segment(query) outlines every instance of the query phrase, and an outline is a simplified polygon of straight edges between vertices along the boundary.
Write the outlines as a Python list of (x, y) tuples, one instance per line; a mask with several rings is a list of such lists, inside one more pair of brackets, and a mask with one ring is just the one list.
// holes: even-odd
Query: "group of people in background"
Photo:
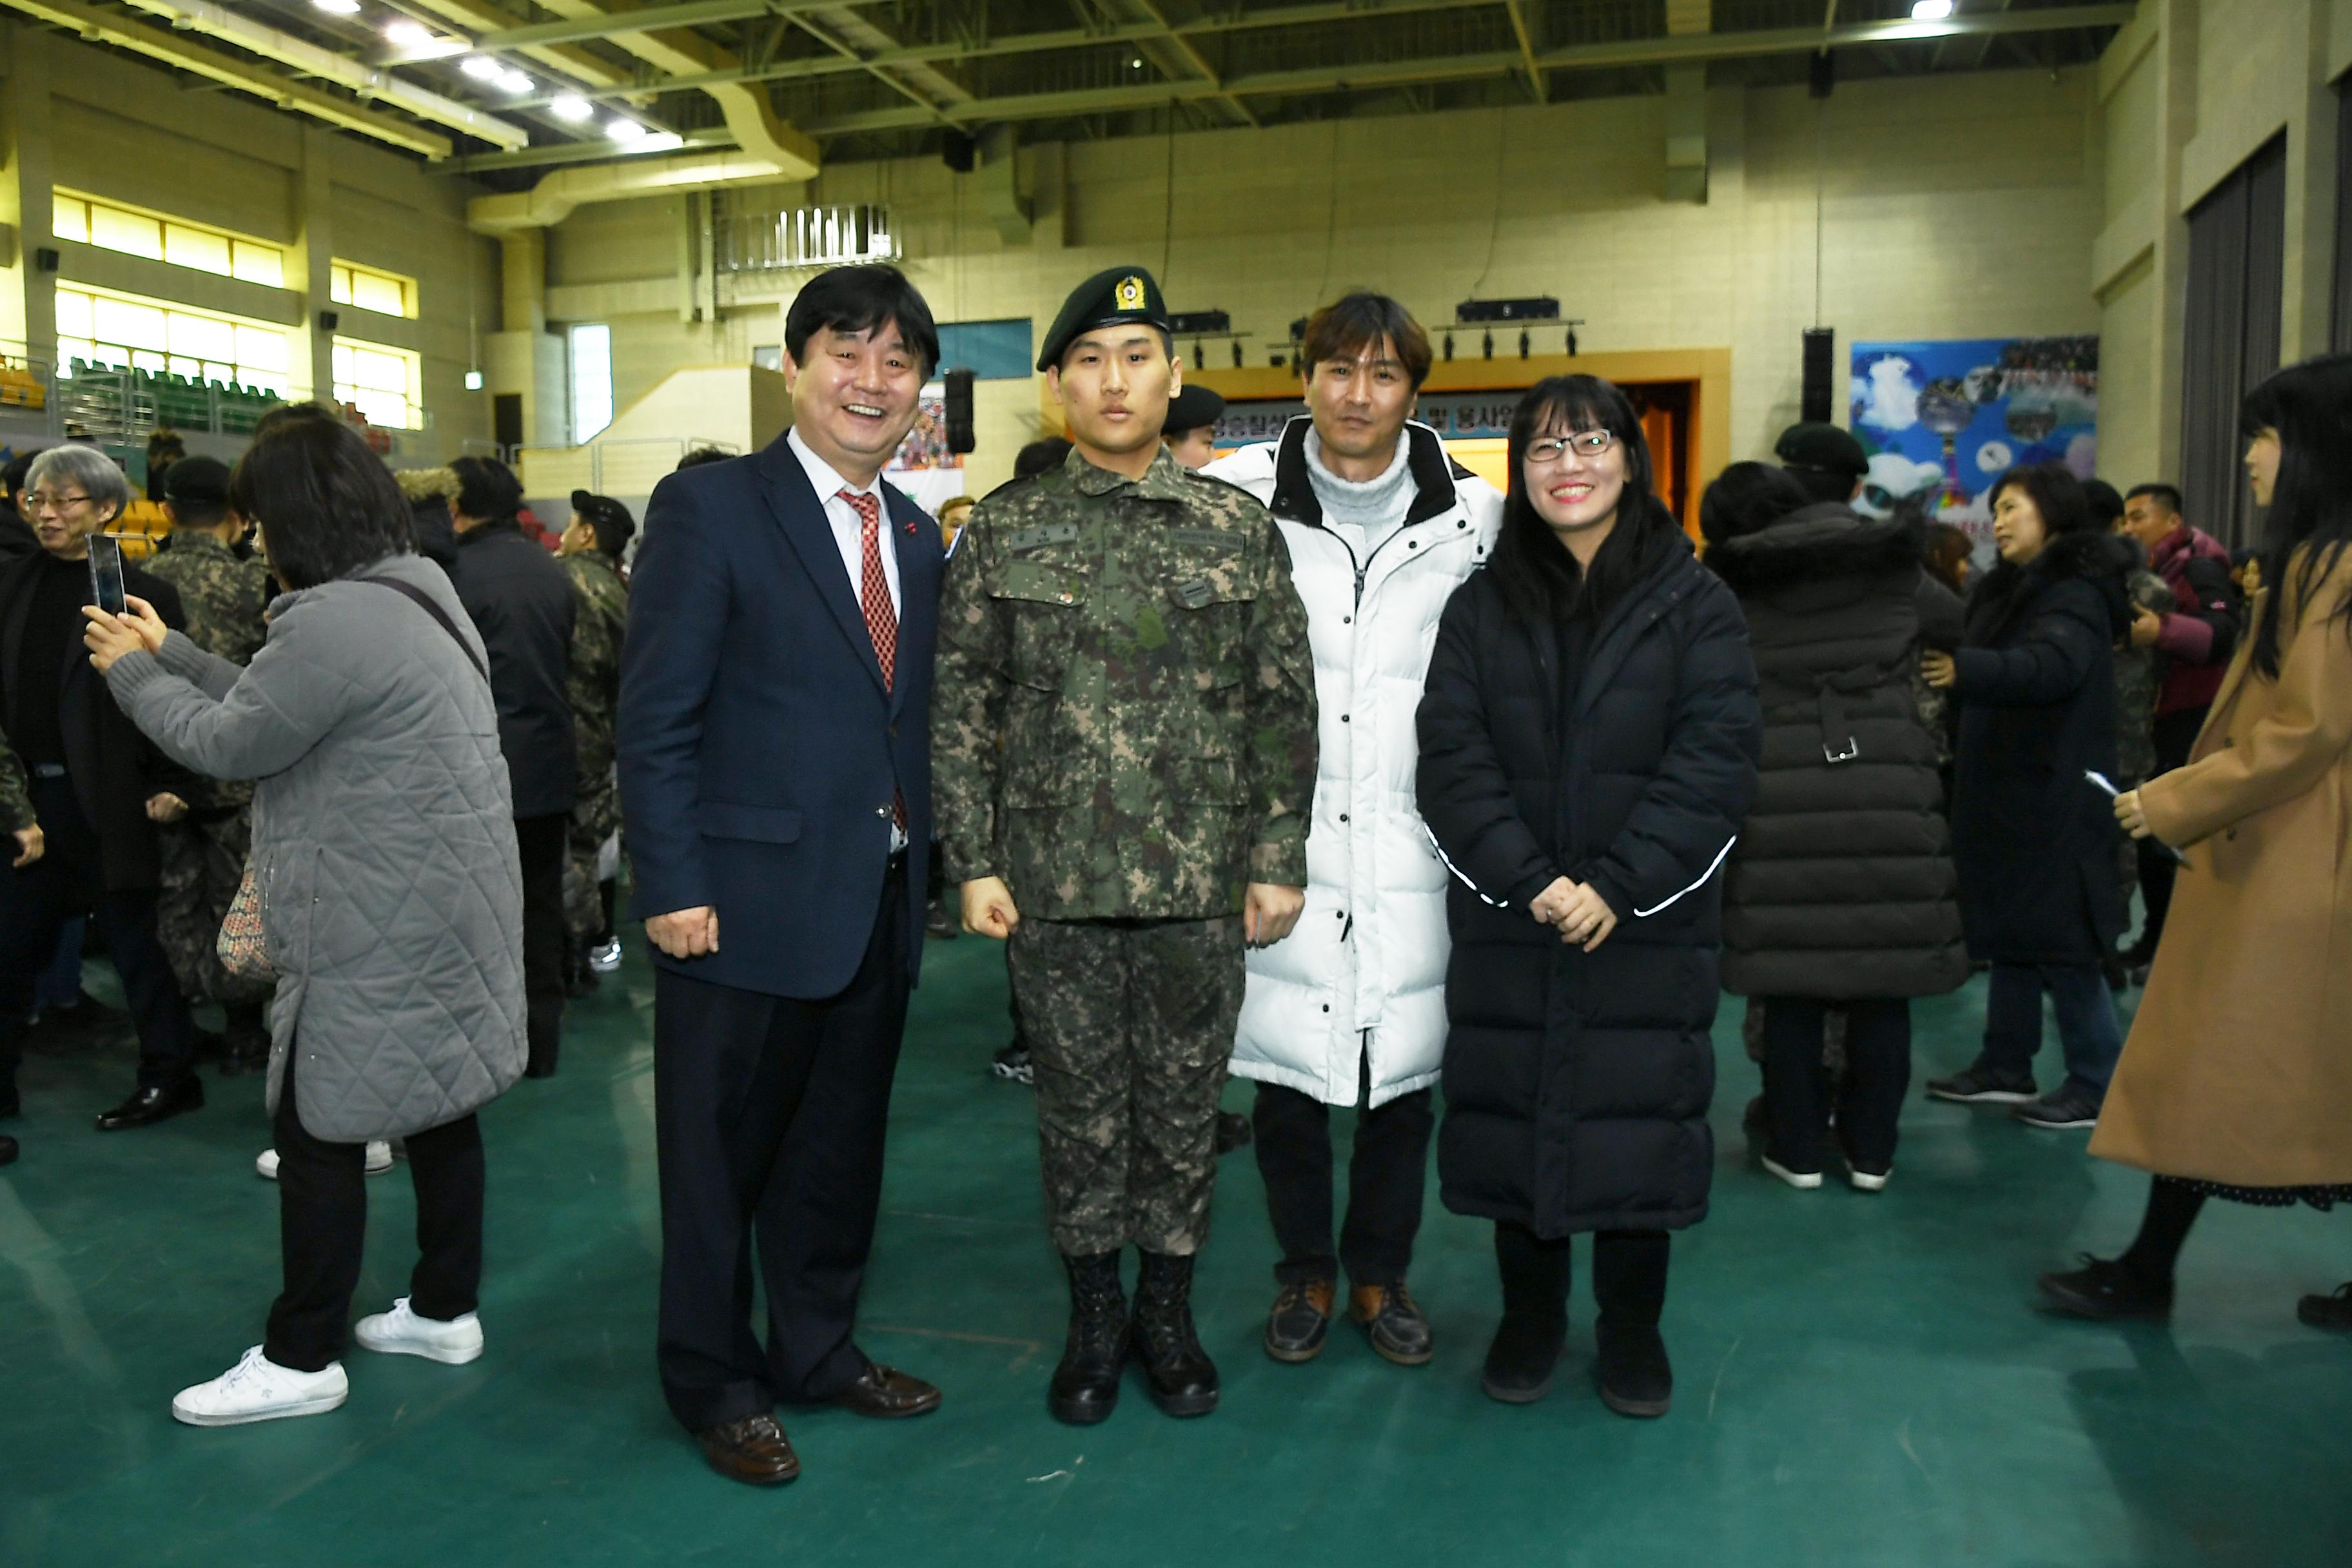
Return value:
[[(118, 616), (88, 607), (79, 543), (128, 498), (119, 469), (89, 447), (44, 453), (22, 487), (37, 548), (0, 573), (17, 862), (0, 931), (0, 1089), (67, 914), (88, 906), (121, 972), (142, 1043), (140, 1092), (100, 1125), (131, 1126), (201, 1104), (190, 997), (224, 1005), (230, 1062), (268, 1055), (287, 1278), (261, 1345), (173, 1405), (200, 1426), (317, 1413), (342, 1403), (344, 1343), (457, 1363), (481, 1354), (482, 1104), (555, 1064), (564, 994), (612, 963), (619, 829), (654, 964), (653, 1054), (663, 1249), (655, 1361), (668, 1407), (719, 1475), (774, 1486), (800, 1473), (778, 1405), (829, 1404), (886, 1420), (934, 1411), (942, 1391), (858, 1347), (856, 1308), (876, 1228), (892, 1079), (927, 929), (1004, 941), (1016, 1034), (996, 1068), (1035, 1087), (1046, 1227), (1070, 1295), (1047, 1410), (1072, 1425), (1109, 1418), (1130, 1365), (1167, 1415), (1204, 1415), (1222, 1393), (1191, 1304), (1221, 1150), (1254, 1143), (1277, 1257), (1262, 1344), (1278, 1363), (1312, 1362), (1342, 1312), (1390, 1363), (1426, 1364), (1439, 1347), (1409, 1283), (1432, 1142), (1444, 1205), (1492, 1225), (1501, 1306), (1481, 1384), (1506, 1404), (1544, 1397), (1568, 1343), (1572, 1238), (1589, 1234), (1598, 1396), (1625, 1416), (1665, 1415), (1675, 1385), (1664, 1330), (1672, 1236), (1708, 1213), (1718, 998), (1744, 996), (1762, 1085), (1747, 1126), (1762, 1169), (1794, 1189), (1887, 1187), (1911, 1075), (1911, 1005), (1990, 969), (1982, 1051), (1927, 1092), (2064, 1131), (2156, 1178), (2131, 1247), (2040, 1281), (2050, 1306), (2096, 1319), (2162, 1315), (2181, 1240), (2208, 1197), (2322, 1206), (2352, 1196), (2352, 1078), (2342, 1051), (2352, 774), (2352, 358), (2288, 368), (2247, 399), (2248, 470), (2267, 526), (2258, 563), (2233, 563), (2162, 483), (2116, 492), (2051, 463), (2012, 468), (1989, 489), (1996, 561), (1978, 578), (1949, 529), (1854, 510), (1865, 466), (1852, 436), (1811, 425), (1714, 479), (1697, 506), (1703, 553), (1665, 504), (1634, 397), (1590, 375), (1542, 380), (1515, 410), (1501, 492), (1459, 466), (1415, 412), (1431, 342), (1397, 300), (1358, 290), (1308, 317), (1298, 353), (1306, 410), (1271, 441), (1217, 455), (1150, 271), (1115, 267), (1080, 283), (1044, 337), (1037, 363), (1067, 435), (1024, 451), (1013, 482), (935, 521), (884, 479), (940, 352), (929, 305), (892, 268), (820, 273), (786, 313), (792, 429), (759, 454), (690, 461), (655, 490), (639, 547), (625, 507), (582, 493), (555, 558), (523, 533), (514, 476), (484, 458), (400, 482), (322, 410), (272, 414), (235, 473), (185, 458), (164, 479), (176, 531)], [(399, 1139), (418, 1185), (420, 1258), (407, 1295), (347, 1331), (373, 1148)], [(233, 928), (257, 906), (264, 971), (179, 936)], [(1353, 1111), (1343, 1212), (1335, 1202), (1331, 1108)], [(2037, 1080), (2044, 994), (2055, 1004), (2063, 1074)], [(2352, 1329), (2351, 1288), (2303, 1302), (2306, 1321)], [(1255, 1082), (1247, 1127), (1219, 1126), (1228, 1074)], [(2127, 1044), (2113, 994), (2147, 985)]]

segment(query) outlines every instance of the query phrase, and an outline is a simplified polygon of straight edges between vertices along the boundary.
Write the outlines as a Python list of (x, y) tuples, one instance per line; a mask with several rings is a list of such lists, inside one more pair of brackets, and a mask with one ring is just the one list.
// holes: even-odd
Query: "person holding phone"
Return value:
[[(96, 601), (98, 584), (146, 600), (170, 627), (184, 626), (180, 596), (171, 585), (121, 562), (114, 541), (102, 537), (131, 499), (127, 479), (111, 459), (95, 447), (69, 444), (43, 450), (30, 467), (23, 500), (41, 551), (0, 568), (0, 716), (24, 769), (47, 850), (38, 861), (0, 874), (0, 1116), (16, 1111), (16, 1073), (37, 975), (47, 966), (67, 918), (84, 906), (91, 910), (122, 983), (141, 1048), (137, 1085), (129, 1098), (97, 1119), (101, 1131), (141, 1128), (204, 1105), (194, 1022), (157, 933), (162, 862), (157, 826), (183, 818), (195, 780), (142, 737), (82, 657), (83, 608)], [(95, 577), (91, 566), (93, 540), (104, 559)]]

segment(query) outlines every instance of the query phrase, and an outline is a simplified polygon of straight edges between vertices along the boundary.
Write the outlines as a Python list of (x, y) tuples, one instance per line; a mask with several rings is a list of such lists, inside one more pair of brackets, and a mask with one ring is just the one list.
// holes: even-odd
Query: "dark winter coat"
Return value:
[[(1492, 564), (1472, 574), (1454, 595), (1442, 619), (1419, 713), (1418, 805), (1457, 884), (1449, 889), (1448, 1037), (1443, 1073), (1446, 1114), (1438, 1149), (1443, 1200), (1455, 1212), (1524, 1224), (1548, 1237), (1602, 1228), (1678, 1228), (1705, 1217), (1714, 1154), (1706, 1117), (1715, 1076), (1710, 1028), (1719, 1004), (1720, 868), (1753, 797), (1759, 738), (1755, 673), (1737, 603), (1676, 531), (1597, 628), (1573, 694), (1559, 691), (1558, 640), (1550, 627), (1529, 627), (1507, 608)], [(1620, 918), (1618, 929), (1591, 954), (1530, 918), (1528, 902), (1562, 874), (1595, 887)]]
[(1910, 681), (1923, 643), (1949, 651), (1961, 638), (1961, 602), (1923, 571), (1918, 531), (1896, 520), (1865, 520), (1841, 504), (1806, 507), (1767, 529), (1715, 545), (1706, 560), (1739, 597), (1759, 672), (1765, 738), (1757, 798), (1725, 877), (1723, 983), (1734, 994), (1851, 999), (1936, 995), (1956, 988), (1969, 974), (1934, 737), (1921, 721)]
[(458, 537), (451, 575), (466, 609), (487, 647), (501, 747), (510, 775), (515, 815), (520, 819), (570, 812), (576, 790), (575, 738), (568, 689), (571, 646), (577, 606), (569, 577), (555, 558), (509, 521), (480, 525)]
[(1966, 645), (1957, 653), (1953, 692), (1959, 712), (1952, 820), (1965, 933), (1973, 958), (2015, 963), (2090, 963), (2110, 953), (2126, 921), (2116, 868), (2117, 831), (2110, 799), (2085, 778), (2094, 770), (2112, 779), (2117, 764), (2113, 644), (2129, 626), (2124, 577), (2134, 557), (2126, 542), (2105, 533), (2063, 533), (2024, 569), (2004, 563), (1984, 577), (1969, 602)]

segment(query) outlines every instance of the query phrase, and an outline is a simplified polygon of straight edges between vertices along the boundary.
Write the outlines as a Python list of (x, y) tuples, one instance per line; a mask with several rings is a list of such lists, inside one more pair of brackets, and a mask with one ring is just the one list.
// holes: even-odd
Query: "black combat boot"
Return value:
[(1673, 1372), (1659, 1329), (1668, 1272), (1670, 1233), (1660, 1231), (1606, 1231), (1596, 1234), (1593, 1255), (1594, 1294), (1598, 1302), (1596, 1375), (1603, 1403), (1617, 1414), (1635, 1417), (1661, 1417), (1671, 1407)]
[(1499, 1402), (1528, 1405), (1542, 1398), (1549, 1391), (1565, 1343), (1570, 1256), (1567, 1241), (1543, 1242), (1524, 1226), (1497, 1221), (1495, 1240), (1505, 1310), (1484, 1364), (1482, 1390)]
[(225, 1077), (266, 1071), (272, 1042), (263, 1021), (263, 1007), (257, 1004), (226, 1006), (225, 1048), (218, 1071)]
[(1214, 1410), (1219, 1397), (1218, 1373), (1198, 1339), (1189, 1300), (1193, 1261), (1192, 1258), (1142, 1252), (1133, 1329), (1134, 1350), (1146, 1371), (1152, 1397), (1165, 1414), (1174, 1416), (1198, 1416)]
[(1106, 1419), (1116, 1407), (1127, 1357), (1128, 1311), (1120, 1279), (1118, 1252), (1063, 1258), (1070, 1278), (1072, 1310), (1065, 1353), (1049, 1384), (1049, 1412), (1055, 1419), (1073, 1425), (1091, 1425)]

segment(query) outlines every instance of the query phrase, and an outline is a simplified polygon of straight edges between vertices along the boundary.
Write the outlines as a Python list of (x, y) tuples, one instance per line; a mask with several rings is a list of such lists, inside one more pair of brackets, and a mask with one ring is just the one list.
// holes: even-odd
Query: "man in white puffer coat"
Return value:
[[(1248, 490), (1270, 508), (1290, 548), (1294, 580), (1308, 612), (1319, 714), (1319, 766), (1307, 847), (1307, 906), (1289, 940), (1247, 952), (1247, 988), (1230, 1068), (1257, 1081), (1254, 1139), (1281, 1259), (1265, 1344), (1277, 1361), (1307, 1362), (1324, 1347), (1342, 1265), (1351, 1283), (1349, 1311), (1379, 1353), (1398, 1364), (1422, 1364), (1433, 1353), (1430, 1327), (1404, 1283), (1422, 1210), (1435, 1084), (1445, 1041), (1446, 875), (1415, 810), (1416, 711), (1440, 616), (1453, 591), (1493, 550), (1504, 498), (1451, 459), (1435, 430), (1409, 417), (1432, 359), (1427, 335), (1395, 300), (1359, 291), (1316, 312), (1306, 328), (1301, 356), (1309, 417), (1292, 420), (1278, 441), (1241, 449), (1204, 470)], [(1347, 1217), (1334, 1250), (1328, 1105), (1357, 1109)]]

